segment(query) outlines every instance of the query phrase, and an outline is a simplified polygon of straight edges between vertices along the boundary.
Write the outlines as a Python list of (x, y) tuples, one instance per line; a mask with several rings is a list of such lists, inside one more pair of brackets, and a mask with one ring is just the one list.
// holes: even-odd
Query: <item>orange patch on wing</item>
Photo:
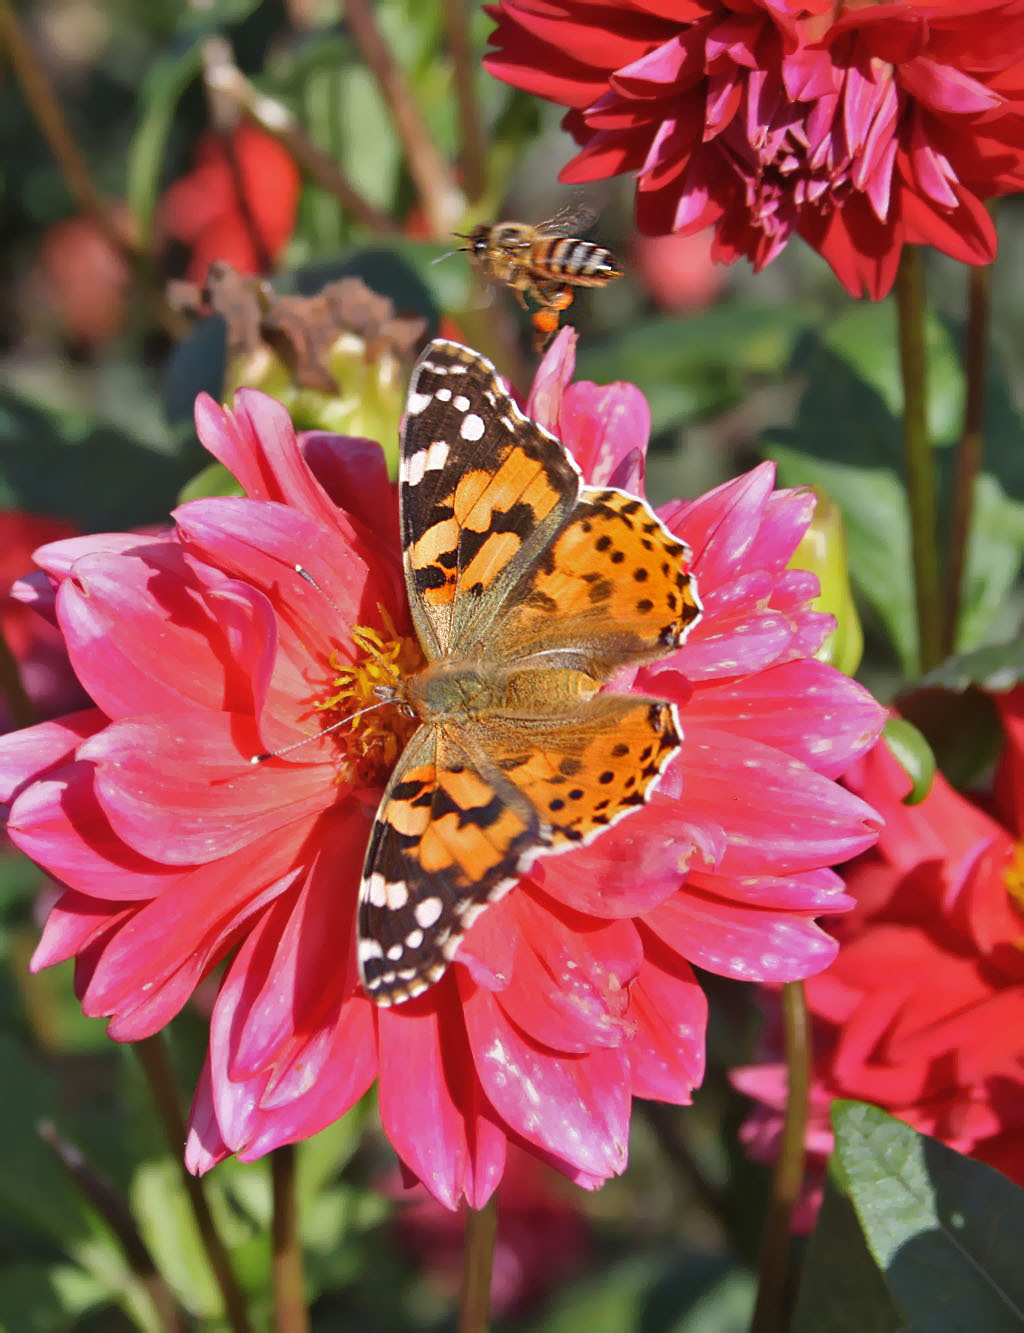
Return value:
[(437, 562), (439, 556), (457, 548), (460, 529), (457, 520), (452, 518), (435, 524), (425, 532), (409, 549), (408, 555), (411, 566), (417, 569), (427, 567)]
[(448, 796), (460, 807), (465, 810), (472, 810), (489, 804), (495, 795), (493, 787), (477, 774), (468, 769), (464, 769), (460, 772), (443, 771), (440, 776), (440, 784)]
[(465, 525), (468, 517), (493, 478), (493, 473), (480, 470), (464, 473), (459, 480), (452, 498), (455, 520), (460, 527)]
[(515, 533), (509, 532), (493, 533), (462, 572), (463, 587), (472, 587), (477, 584), (486, 589), (506, 567), (521, 547), (521, 540)]

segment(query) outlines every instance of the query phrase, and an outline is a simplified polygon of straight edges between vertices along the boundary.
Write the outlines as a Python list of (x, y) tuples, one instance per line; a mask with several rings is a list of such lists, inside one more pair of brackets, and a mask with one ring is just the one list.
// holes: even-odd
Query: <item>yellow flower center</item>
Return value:
[[(332, 693), (315, 705), (340, 754), (345, 778), (377, 785), (385, 780), (418, 723), (401, 708), (401, 681), (420, 669), (424, 657), (415, 639), (399, 635), (385, 609), (379, 606), (383, 629), (366, 626), (355, 626), (350, 639), (357, 654), (353, 662), (342, 662), (337, 653), (331, 655), (331, 667), (336, 673), (331, 683)], [(347, 725), (337, 725), (351, 718)]]

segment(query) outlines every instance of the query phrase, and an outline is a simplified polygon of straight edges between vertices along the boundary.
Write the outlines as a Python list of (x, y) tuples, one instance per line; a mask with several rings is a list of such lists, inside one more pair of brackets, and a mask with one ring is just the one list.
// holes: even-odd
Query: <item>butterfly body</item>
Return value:
[(559, 441), (522, 415), (488, 361), (460, 345), (436, 339), (413, 370), (403, 431), (399, 484), (406, 580), (413, 620), (427, 663), (395, 688), (396, 700), (420, 722), (395, 767), (380, 805), (366, 854), (358, 923), (358, 956), (364, 987), (379, 1004), (399, 1003), (425, 990), (442, 974), (476, 915), (514, 886), (536, 858), (587, 843), (644, 803), (680, 744), (675, 706), (665, 701), (607, 691), (604, 684), (622, 666), (657, 660), (676, 649), (700, 612), (683, 545), (667, 531), (643, 500), (613, 488), (586, 488), (576, 465)]

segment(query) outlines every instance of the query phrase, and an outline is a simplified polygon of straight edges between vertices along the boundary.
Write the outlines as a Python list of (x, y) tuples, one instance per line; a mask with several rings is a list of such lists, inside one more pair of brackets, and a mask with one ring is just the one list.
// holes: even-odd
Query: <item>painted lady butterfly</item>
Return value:
[(601, 692), (601, 684), (623, 665), (653, 661), (676, 650), (701, 612), (685, 548), (642, 500), (617, 489), (584, 487), (578, 467), (559, 441), (520, 412), (489, 361), (464, 346), (435, 339), (413, 369), (402, 432), (399, 483), (404, 568), (413, 621), (427, 664), (395, 689), (396, 701), (419, 720), (383, 795), (366, 853), (358, 914), (358, 960), (365, 990), (380, 1004), (397, 1004), (420, 993), (441, 977), (469, 926), (482, 910), (512, 888), (536, 857), (587, 843), (647, 800), (680, 743), (675, 705), (636, 695)]

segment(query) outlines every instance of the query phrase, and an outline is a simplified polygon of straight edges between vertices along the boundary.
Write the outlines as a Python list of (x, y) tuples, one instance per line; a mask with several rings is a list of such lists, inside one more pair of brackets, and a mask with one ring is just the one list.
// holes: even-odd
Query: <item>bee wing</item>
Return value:
[(584, 234), (593, 227), (598, 217), (598, 210), (590, 205), (577, 201), (571, 201), (558, 210), (551, 218), (537, 225), (536, 230), (541, 233), (550, 236), (566, 237)]

